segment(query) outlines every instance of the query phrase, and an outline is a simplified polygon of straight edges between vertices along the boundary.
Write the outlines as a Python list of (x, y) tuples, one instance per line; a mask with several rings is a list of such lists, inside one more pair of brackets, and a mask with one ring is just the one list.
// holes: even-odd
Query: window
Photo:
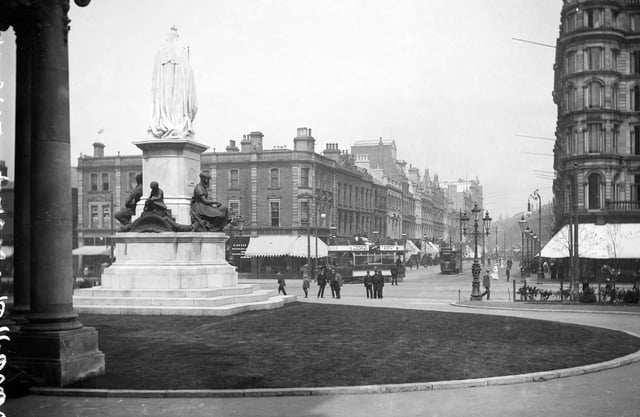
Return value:
[(90, 186), (91, 188), (90, 189), (91, 191), (96, 192), (98, 191), (98, 174), (96, 173), (92, 173), (90, 176), (90, 182), (91, 182)]
[(239, 170), (235, 169), (233, 169), (229, 171), (229, 188), (239, 188)]
[(279, 169), (277, 168), (271, 168), (270, 171), (270, 178), (269, 187), (272, 188), (279, 188)]
[(598, 108), (602, 107), (602, 87), (599, 82), (593, 81), (588, 84), (585, 88), (585, 107), (591, 109)]
[(106, 202), (100, 202), (96, 203), (89, 203), (90, 221), (90, 228), (97, 229), (111, 229), (111, 218), (112, 220), (110, 203)]
[(574, 155), (575, 153), (574, 143), (573, 138), (573, 133), (572, 128), (567, 128), (565, 132), (565, 148), (566, 156)]
[(618, 71), (618, 63), (619, 51), (617, 50), (612, 50), (611, 53), (611, 69), (614, 71)]
[(584, 50), (585, 56), (585, 70), (599, 70), (603, 68), (603, 55), (601, 47), (590, 47)]
[(600, 184), (601, 182), (601, 178), (599, 174), (594, 173), (588, 176), (588, 209), (601, 209), (601, 201), (600, 192), (601, 188)]
[(575, 73), (576, 71), (576, 53), (575, 51), (571, 51), (567, 53), (566, 60), (566, 73), (568, 74)]
[(575, 13), (570, 13), (572, 14), (567, 15), (565, 19), (565, 33), (573, 31), (575, 29), (576, 15)]
[(611, 145), (613, 154), (618, 154), (619, 131), (619, 124), (618, 126), (617, 124), (613, 126), (612, 133), (612, 141)]
[(632, 131), (631, 132), (631, 137), (630, 150), (632, 155), (640, 155), (640, 126), (634, 126)]
[(633, 51), (630, 56), (631, 60), (630, 65), (630, 72), (634, 74), (640, 74), (640, 51)]
[(136, 186), (137, 185), (136, 178), (137, 173), (135, 172), (129, 172), (128, 175), (128, 189), (129, 191), (133, 190)]
[(567, 90), (567, 111), (571, 112), (577, 110), (577, 95), (576, 93), (577, 91), (574, 85), (570, 84)]
[(300, 223), (304, 225), (308, 225), (310, 220), (310, 205), (309, 201), (301, 201), (300, 204)]
[(640, 14), (631, 14), (630, 17), (630, 27), (631, 31), (636, 32), (640, 32)]
[(110, 228), (111, 226), (111, 213), (110, 206), (107, 204), (103, 204), (101, 208), (102, 210), (102, 227), (105, 228)]
[(612, 99), (611, 108), (615, 110), (619, 109), (618, 108), (618, 92), (619, 86), (616, 84), (615, 83), (612, 87)]
[(102, 182), (102, 191), (109, 191), (109, 174), (107, 173), (103, 173), (101, 174)]
[(239, 200), (229, 200), (228, 204), (229, 212), (229, 216), (231, 217), (235, 217), (240, 215)]
[(310, 168), (301, 168), (300, 185), (302, 187), (310, 187), (309, 175), (310, 173)]
[(597, 28), (602, 26), (603, 22), (603, 9), (589, 9), (585, 11), (584, 18), (585, 22), (585, 26), (589, 28)]
[(631, 89), (630, 94), (630, 106), (632, 111), (639, 111), (640, 109), (640, 88), (637, 84)]
[(278, 201), (270, 201), (269, 203), (270, 207), (270, 211), (271, 225), (276, 227), (280, 226), (280, 202)]
[(99, 214), (99, 206), (94, 204), (93, 204), (91, 205), (90, 206), (90, 222), (91, 220), (90, 227), (93, 228), (100, 228), (101, 224)]
[(601, 151), (602, 133), (602, 129), (601, 124), (597, 123), (587, 124), (587, 133), (586, 131), (587, 139), (586, 144), (588, 153), (598, 153)]

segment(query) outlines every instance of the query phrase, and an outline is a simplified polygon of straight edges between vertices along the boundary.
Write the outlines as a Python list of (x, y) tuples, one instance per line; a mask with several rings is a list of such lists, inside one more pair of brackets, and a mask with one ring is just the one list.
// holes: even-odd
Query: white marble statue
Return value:
[(155, 138), (178, 139), (185, 139), (194, 135), (193, 123), (197, 110), (197, 100), (193, 72), (189, 62), (188, 50), (178, 42), (179, 35), (176, 27), (172, 27), (165, 43), (156, 54), (153, 72), (152, 85), (152, 113), (149, 133)]

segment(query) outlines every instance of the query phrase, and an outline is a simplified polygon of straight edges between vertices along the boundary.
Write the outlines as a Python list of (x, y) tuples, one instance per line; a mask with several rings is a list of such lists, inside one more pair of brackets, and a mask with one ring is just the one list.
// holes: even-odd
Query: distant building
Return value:
[(554, 210), (558, 228), (569, 221), (569, 214), (576, 208), (580, 214), (580, 222), (640, 222), (640, 2), (627, 0), (576, 0), (570, 1), (564, 0), (561, 14), (560, 34), (557, 41), (553, 98), (558, 110), (558, 114), (554, 152), (554, 166), (557, 176), (553, 184)]

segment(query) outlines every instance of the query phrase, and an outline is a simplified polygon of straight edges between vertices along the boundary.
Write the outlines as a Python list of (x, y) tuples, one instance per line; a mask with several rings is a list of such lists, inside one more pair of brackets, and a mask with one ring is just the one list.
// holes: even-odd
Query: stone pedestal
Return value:
[(79, 329), (55, 332), (40, 332), (20, 331), (11, 333), (9, 345), (9, 360), (11, 365), (24, 371), (35, 378), (38, 383), (61, 387), (89, 377), (104, 374), (105, 370), (105, 355), (98, 350), (98, 332), (92, 327), (83, 327)]
[(115, 254), (116, 262), (104, 271), (102, 278), (102, 289), (194, 289), (232, 287), (237, 285), (237, 272), (225, 259), (225, 243), (228, 237), (223, 233), (165, 232), (167, 233), (119, 233), (115, 235), (116, 249)]
[(143, 197), (139, 203), (136, 212), (142, 213), (146, 199), (150, 192), (150, 182), (157, 181), (164, 194), (164, 201), (177, 223), (186, 225), (191, 224), (190, 207), (190, 202), (195, 186), (199, 180), (201, 154), (209, 147), (188, 139), (181, 140), (169, 139), (151, 139), (133, 143), (143, 151)]
[(278, 308), (288, 302), (296, 300), (296, 296), (280, 296), (275, 289), (261, 290), (259, 285), (239, 285), (236, 269), (225, 261), (225, 244), (227, 237), (224, 233), (165, 232), (161, 233), (117, 233), (114, 238), (116, 243), (116, 262), (103, 272), (101, 287), (74, 290), (74, 308), (78, 313), (99, 314), (223, 316), (240, 313), (245, 311)]

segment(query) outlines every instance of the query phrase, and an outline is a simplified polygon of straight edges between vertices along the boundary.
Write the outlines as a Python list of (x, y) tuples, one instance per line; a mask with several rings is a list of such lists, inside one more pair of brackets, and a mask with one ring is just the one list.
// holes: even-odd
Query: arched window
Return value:
[(601, 201), (601, 192), (602, 188), (601, 183), (601, 176), (596, 173), (591, 173), (588, 178), (588, 207), (590, 210), (594, 210), (602, 208)]

